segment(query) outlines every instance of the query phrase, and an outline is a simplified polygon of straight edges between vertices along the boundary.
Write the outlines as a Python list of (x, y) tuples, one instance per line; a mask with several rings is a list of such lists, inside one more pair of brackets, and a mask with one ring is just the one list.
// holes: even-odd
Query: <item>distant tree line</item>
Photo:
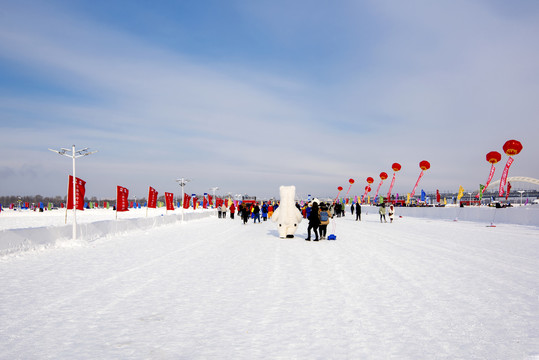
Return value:
[(0, 196), (0, 204), (3, 204), (5, 206), (12, 203), (16, 205), (20, 199), (22, 202), (35, 203), (40, 203), (38, 202), (47, 203), (60, 204), (66, 200), (66, 196), (59, 196), (51, 197), (38, 195), (24, 196), (16, 196), (12, 195), (10, 196)]
[[(67, 195), (61, 196), (54, 196), (54, 197), (38, 195), (27, 195), (23, 196), (11, 195), (9, 196), (0, 196), (0, 203), (4, 206), (11, 204), (18, 204), (18, 201), (27, 202), (31, 204), (39, 204), (40, 202), (46, 204), (51, 203), (55, 206), (60, 206), (61, 203), (66, 203), (67, 199)], [(104, 198), (100, 199), (94, 196), (89, 198), (85, 197), (84, 202), (98, 202), (101, 206), (103, 202), (116, 203), (116, 198), (108, 199)], [(143, 204), (147, 201), (145, 197), (143, 198), (136, 198), (137, 203)], [(160, 196), (157, 200), (164, 202), (166, 197)], [(134, 201), (134, 198), (130, 198), (129, 201)]]

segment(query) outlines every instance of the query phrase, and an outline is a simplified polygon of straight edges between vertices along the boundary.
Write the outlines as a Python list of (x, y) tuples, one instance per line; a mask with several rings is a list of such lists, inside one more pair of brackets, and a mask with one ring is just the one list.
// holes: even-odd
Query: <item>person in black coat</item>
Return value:
[(355, 205), (356, 217), (356, 221), (361, 221), (361, 206), (359, 200)]
[(320, 226), (319, 210), (318, 203), (314, 202), (311, 209), (310, 213), (308, 217), (309, 222), (307, 232), (308, 230), (308, 237), (304, 240), (310, 241), (311, 239), (311, 229), (313, 230), (315, 237), (314, 241), (319, 241), (318, 230), (319, 224)]

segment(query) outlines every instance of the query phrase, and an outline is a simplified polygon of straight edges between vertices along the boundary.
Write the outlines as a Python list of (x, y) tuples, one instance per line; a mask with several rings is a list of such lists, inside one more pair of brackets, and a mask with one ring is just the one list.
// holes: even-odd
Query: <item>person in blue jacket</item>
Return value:
[(263, 202), (263, 204), (261, 208), (262, 215), (263, 221), (267, 221), (268, 215), (268, 206), (266, 202)]

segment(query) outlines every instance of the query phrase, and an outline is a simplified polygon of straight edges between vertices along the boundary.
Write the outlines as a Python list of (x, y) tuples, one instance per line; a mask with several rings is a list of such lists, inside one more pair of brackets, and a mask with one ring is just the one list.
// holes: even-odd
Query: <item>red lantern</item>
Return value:
[(397, 172), (401, 170), (401, 165), (398, 163), (393, 163), (392, 166), (393, 171)]
[(351, 178), (350, 180), (349, 178), (349, 182), (351, 185), (354, 184), (355, 180), (354, 182), (354, 179)]
[(374, 181), (375, 180), (371, 177), (368, 177), (366, 180), (368, 184), (372, 184)]
[(420, 162), (419, 165), (420, 168), (425, 171), (426, 169), (427, 171), (430, 167), (430, 163), (428, 161), (424, 160)]
[(386, 180), (388, 178), (388, 174), (385, 172), (381, 172), (379, 176), (380, 176), (381, 180)]
[(486, 159), (489, 163), (494, 164), (495, 164), (500, 161), (502, 157), (500, 153), (496, 151), (491, 151), (486, 155)]
[(365, 188), (365, 190), (367, 193), (371, 191), (371, 187), (367, 185)]
[(338, 188), (339, 191), (342, 191), (343, 189), (342, 185), (341, 187), (340, 185)]
[(505, 153), (509, 156), (513, 156), (519, 154), (523, 147), (521, 143), (519, 141), (515, 140), (509, 140), (503, 145), (503, 149)]

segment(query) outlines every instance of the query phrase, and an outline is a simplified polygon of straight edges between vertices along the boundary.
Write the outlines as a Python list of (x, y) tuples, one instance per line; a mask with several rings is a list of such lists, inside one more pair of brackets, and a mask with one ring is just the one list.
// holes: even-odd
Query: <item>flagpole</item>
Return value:
[(73, 240), (76, 240), (77, 229), (76, 214), (76, 210), (78, 203), (76, 197), (76, 184), (75, 163), (75, 145), (72, 145), (72, 153), (73, 175), (73, 190), (72, 188), (73, 194), (72, 193), (73, 199), (73, 217), (74, 215), (72, 231), (73, 233)]
[(68, 178), (68, 184), (66, 194), (67, 192), (67, 197), (65, 207), (66, 207), (65, 212), (65, 224), (67, 224), (67, 219), (68, 209), (67, 202), (68, 204), (69, 192), (69, 176)]
[(185, 202), (184, 195), (184, 187), (190, 180), (191, 179), (186, 179), (182, 177), (182, 178), (176, 180), (179, 184), (181, 186), (182, 192), (182, 199), (181, 216), (181, 220), (183, 224), (184, 218), (184, 200)]
[[(73, 240), (76, 240), (76, 230), (77, 226), (76, 219), (76, 208), (77, 204), (76, 197), (76, 184), (75, 163), (75, 159), (79, 157), (90, 155), (98, 151), (88, 151), (88, 147), (77, 151), (75, 145), (72, 144), (71, 155), (68, 153), (70, 149), (61, 148), (61, 150), (54, 150), (49, 148), (49, 150), (57, 153), (64, 156), (72, 158), (73, 170), (73, 194), (72, 192), (73, 200), (73, 213), (74, 217), (73, 224), (73, 231), (72, 229)], [(66, 219), (67, 217), (67, 208), (66, 210)]]

